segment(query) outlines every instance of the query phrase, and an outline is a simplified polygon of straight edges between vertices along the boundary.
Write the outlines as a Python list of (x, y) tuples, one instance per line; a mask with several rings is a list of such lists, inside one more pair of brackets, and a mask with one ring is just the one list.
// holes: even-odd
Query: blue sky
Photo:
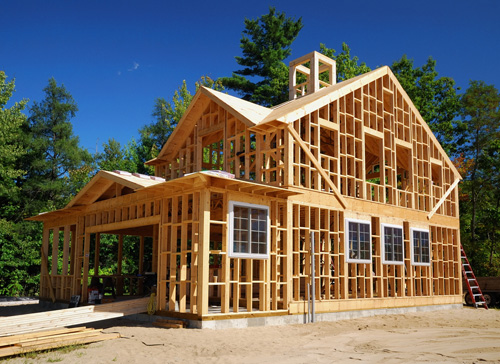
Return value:
[(229, 75), (239, 67), (233, 58), (241, 54), (239, 46), (244, 18), (255, 18), (268, 12), (270, 5), (296, 18), (302, 17), (304, 27), (293, 45), (290, 60), (319, 49), (319, 43), (325, 43), (328, 47), (340, 50), (343, 41), (351, 47), (352, 53), (373, 68), (391, 63), (406, 53), (420, 67), (430, 55), (437, 60), (437, 69), (440, 75), (452, 77), (464, 91), (470, 80), (481, 80), (500, 88), (500, 25), (500, 0), (452, 1), (364, 1), (260, 1), (172, 1), (58, 0), (34, 1), (0, 0), (0, 69), (16, 81), (15, 101), (24, 98), (39, 102), (43, 97), (43, 89), (51, 77), (64, 84), (78, 104), (79, 112), (72, 121), (75, 134), (79, 136), (81, 145), (93, 152), (111, 137), (122, 143), (138, 137), (137, 129), (152, 121), (151, 114), (154, 101), (158, 96), (170, 100), (184, 79), (193, 93), (194, 84), (203, 74), (215, 78)]

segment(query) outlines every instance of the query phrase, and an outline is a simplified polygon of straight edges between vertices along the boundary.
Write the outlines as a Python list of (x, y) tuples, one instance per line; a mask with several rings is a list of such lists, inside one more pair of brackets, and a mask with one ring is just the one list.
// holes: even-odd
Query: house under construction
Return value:
[[(98, 279), (112, 278), (118, 297), (125, 291), (143, 295), (146, 270), (156, 273), (157, 311), (165, 315), (207, 323), (225, 319), (265, 317), (298, 322), (308, 310), (308, 286), (313, 284), (316, 313), (326, 315), (346, 311), (453, 305), (462, 303), (458, 194), (460, 175), (389, 68), (384, 67), (336, 84), (336, 62), (314, 51), (290, 63), (290, 101), (272, 108), (267, 108), (203, 87), (198, 90), (188, 109), (157, 157), (149, 162), (155, 169), (155, 177), (120, 172), (100, 171), (65, 208), (30, 218), (43, 223), (41, 297), (69, 301), (72, 295), (79, 295), (86, 302), (92, 267)], [(102, 234), (117, 235), (117, 271), (110, 277), (98, 277), (100, 242)], [(139, 236), (138, 271), (134, 274), (122, 274), (123, 238), (128, 235)], [(145, 246), (149, 243), (152, 253), (145, 262)], [(62, 267), (57, 261), (62, 254)]]

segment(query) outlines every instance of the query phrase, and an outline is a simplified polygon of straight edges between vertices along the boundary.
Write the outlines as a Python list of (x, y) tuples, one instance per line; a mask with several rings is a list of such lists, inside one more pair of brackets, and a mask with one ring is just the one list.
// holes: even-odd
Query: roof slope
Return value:
[(65, 208), (69, 208), (75, 206), (88, 205), (96, 201), (115, 183), (133, 190), (136, 190), (156, 185), (164, 182), (164, 179), (160, 178), (120, 171), (109, 172), (100, 170), (90, 181), (68, 204)]
[(168, 159), (175, 151), (179, 149), (186, 138), (192, 131), (204, 109), (208, 105), (210, 100), (215, 102), (250, 127), (254, 125), (271, 113), (271, 109), (261, 106), (239, 98), (202, 86), (199, 88), (185, 113), (174, 130), (172, 134), (164, 145), (156, 158), (146, 163), (152, 165), (164, 159)]

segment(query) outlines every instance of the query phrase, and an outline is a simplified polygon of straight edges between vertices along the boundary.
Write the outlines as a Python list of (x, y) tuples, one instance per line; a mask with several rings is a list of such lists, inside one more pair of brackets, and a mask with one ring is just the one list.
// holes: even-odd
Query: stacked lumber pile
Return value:
[(60, 328), (119, 317), (146, 311), (149, 298), (136, 299), (106, 304), (65, 309), (14, 316), (0, 318), (0, 337), (5, 336), (18, 335), (27, 333)]
[(121, 334), (115, 333), (107, 334), (101, 333), (102, 329), (97, 330), (84, 327), (79, 327), (68, 329), (68, 328), (31, 333), (9, 336), (0, 338), (0, 357), (11, 356), (29, 352), (46, 350), (51, 349), (74, 345), (83, 344), (119, 338)]
[(186, 322), (182, 321), (182, 320), (162, 319), (158, 319), (151, 324), (156, 327), (167, 328), (186, 328), (187, 326)]

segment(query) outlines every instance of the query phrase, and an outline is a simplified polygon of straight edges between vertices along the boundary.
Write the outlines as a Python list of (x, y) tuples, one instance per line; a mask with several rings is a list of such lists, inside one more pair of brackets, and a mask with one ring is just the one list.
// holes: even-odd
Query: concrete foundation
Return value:
[[(307, 315), (282, 315), (278, 316), (257, 317), (199, 321), (195, 320), (182, 320), (188, 323), (188, 328), (209, 329), (243, 328), (261, 326), (277, 326), (293, 324), (304, 324), (309, 322)], [(459, 309), (463, 308), (462, 304), (448, 304), (446, 305), (439, 305), (381, 309), (348, 311), (325, 313), (316, 313), (316, 322), (328, 322), (374, 316), (383, 315), (405, 314), (406, 313), (435, 311), (440, 310)], [(169, 317), (143, 314), (129, 315), (126, 318), (146, 322), (152, 322), (158, 319), (165, 319)]]

